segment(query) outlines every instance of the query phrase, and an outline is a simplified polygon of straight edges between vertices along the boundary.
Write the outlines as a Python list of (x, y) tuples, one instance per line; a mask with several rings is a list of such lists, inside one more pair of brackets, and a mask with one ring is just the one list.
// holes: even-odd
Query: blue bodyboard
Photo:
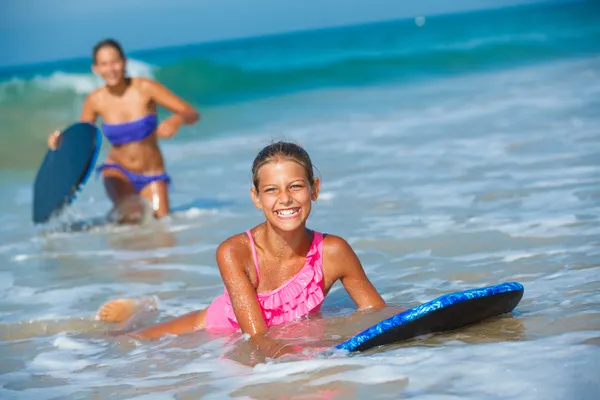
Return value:
[(94, 167), (101, 147), (101, 134), (98, 128), (92, 124), (79, 122), (70, 126), (61, 133), (59, 144), (56, 150), (48, 150), (44, 159), (37, 173), (34, 184), (32, 217), (35, 224), (44, 223), (57, 214), (67, 205), (71, 203), (76, 195), (89, 178)]
[(491, 317), (511, 312), (519, 304), (525, 290), (519, 282), (508, 282), (497, 285), (447, 294), (413, 308), (404, 311), (392, 317), (382, 321), (338, 345), (334, 348), (353, 352), (364, 351), (379, 346), (388, 345), (417, 337), (421, 335), (455, 330)]

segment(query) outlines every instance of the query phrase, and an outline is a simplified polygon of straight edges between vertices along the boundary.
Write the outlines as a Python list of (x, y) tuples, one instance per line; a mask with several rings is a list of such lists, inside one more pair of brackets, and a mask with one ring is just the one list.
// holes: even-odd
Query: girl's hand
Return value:
[(278, 358), (286, 354), (296, 354), (301, 352), (303, 350), (298, 346), (296, 346), (289, 343), (286, 343), (280, 340), (268, 338), (263, 336), (251, 338), (251, 341), (254, 345), (265, 357), (274, 358)]

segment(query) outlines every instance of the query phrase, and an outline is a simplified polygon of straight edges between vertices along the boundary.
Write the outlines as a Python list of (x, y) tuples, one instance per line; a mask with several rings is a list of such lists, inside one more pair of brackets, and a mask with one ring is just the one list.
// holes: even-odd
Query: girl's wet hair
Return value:
[(93, 48), (93, 58), (94, 64), (96, 63), (97, 53), (103, 48), (108, 47), (113, 49), (119, 53), (120, 57), (124, 60), (126, 59), (125, 54), (122, 47), (119, 42), (113, 39), (106, 39), (97, 43)]
[(310, 157), (304, 148), (294, 143), (281, 141), (278, 141), (267, 146), (262, 149), (255, 158), (252, 165), (252, 181), (255, 187), (258, 191), (260, 169), (265, 165), (273, 161), (286, 160), (294, 161), (303, 167), (310, 186), (314, 181), (314, 175), (313, 166)]

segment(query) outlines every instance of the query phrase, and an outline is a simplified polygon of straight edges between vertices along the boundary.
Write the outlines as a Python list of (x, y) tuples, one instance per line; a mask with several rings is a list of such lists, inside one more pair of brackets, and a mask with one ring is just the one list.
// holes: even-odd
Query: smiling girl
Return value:
[[(131, 333), (133, 337), (152, 339), (168, 334), (183, 334), (202, 329), (226, 332), (241, 331), (250, 335), (252, 342), (269, 357), (279, 356), (294, 350), (264, 336), (270, 326), (283, 324), (318, 311), (334, 283), (340, 281), (358, 308), (385, 307), (385, 302), (368, 279), (358, 258), (348, 243), (341, 237), (308, 229), (306, 225), (312, 206), (319, 196), (320, 180), (314, 176), (312, 164), (308, 153), (298, 145), (287, 142), (278, 142), (265, 147), (256, 157), (252, 166), (253, 186), (250, 191), (253, 204), (264, 213), (265, 221), (248, 231), (232, 236), (219, 245), (216, 254), (217, 262), (225, 287), (224, 293), (215, 299), (206, 309), (192, 312), (177, 318)], [(98, 312), (98, 319), (111, 322), (125, 321), (139, 309), (142, 302), (131, 299), (118, 299), (105, 304)]]

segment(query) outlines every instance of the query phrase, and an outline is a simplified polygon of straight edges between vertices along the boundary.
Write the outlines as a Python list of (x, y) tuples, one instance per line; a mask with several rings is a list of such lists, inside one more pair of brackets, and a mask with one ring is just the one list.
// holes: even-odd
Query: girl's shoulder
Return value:
[(351, 246), (345, 239), (340, 236), (335, 235), (327, 233), (322, 233), (323, 237), (323, 255), (328, 258), (337, 258), (341, 256), (347, 255), (354, 252)]
[(323, 272), (333, 281), (340, 279), (347, 274), (347, 271), (352, 268), (353, 265), (356, 265), (357, 257), (350, 244), (343, 238), (339, 236), (331, 234), (323, 234), (322, 256), (323, 262)]
[(249, 242), (249, 238), (246, 232), (242, 232), (229, 237), (219, 244), (217, 248), (217, 257), (221, 254), (225, 253), (229, 255), (246, 255), (250, 250)]
[(247, 230), (229, 237), (219, 244), (216, 251), (216, 259), (218, 264), (229, 265), (234, 264), (245, 269), (247, 269), (254, 265), (251, 237), (247, 234)]
[[(217, 260), (230, 259), (246, 259), (252, 257), (252, 253), (250, 239), (246, 232), (242, 232), (229, 237), (220, 244), (217, 249)], [(340, 261), (349, 256), (354, 255), (354, 252), (351, 246), (345, 239), (340, 236), (328, 233), (321, 233), (313, 230), (315, 234), (320, 233), (322, 236), (322, 250), (324, 258), (332, 259)], [(259, 226), (258, 226), (250, 230), (252, 235)]]

